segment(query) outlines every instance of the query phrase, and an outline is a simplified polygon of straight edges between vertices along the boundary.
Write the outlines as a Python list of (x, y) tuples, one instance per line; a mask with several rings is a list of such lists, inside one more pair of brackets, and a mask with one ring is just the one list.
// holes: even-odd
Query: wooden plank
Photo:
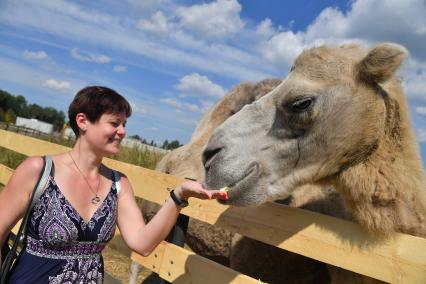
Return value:
[(221, 206), (217, 208), (215, 203), (195, 200), (191, 200), (191, 206), (184, 212), (190, 216), (208, 223), (213, 224), (281, 248), (368, 276), (392, 283), (426, 283), (426, 239), (399, 233), (388, 239), (378, 240), (367, 234), (356, 224), (329, 216), (323, 215), (308, 211), (272, 203), (250, 208), (241, 208), (229, 207), (225, 209)]
[(152, 253), (149, 257), (145, 257), (141, 256), (136, 253), (132, 253), (132, 259), (142, 265), (148, 268), (155, 267), (154, 271), (158, 273), (160, 277), (166, 280), (177, 284), (182, 283), (206, 284), (227, 283), (239, 284), (242, 283), (262, 283), (262, 282), (240, 273), (196, 254), (185, 249), (163, 241)]
[(64, 146), (49, 142), (16, 133), (4, 130), (0, 130), (0, 146), (4, 147), (27, 156), (42, 155), (51, 155), (67, 151), (69, 148)]
[(13, 228), (12, 231), (15, 235), (17, 234), (22, 220), (19, 220)]
[(131, 258), (132, 260), (137, 262), (141, 265), (145, 267), (158, 274), (160, 273), (160, 270), (163, 260), (164, 253), (168, 244), (166, 241), (162, 241), (148, 257), (144, 257), (134, 252), (131, 253)]
[[(215, 202), (191, 199), (190, 206), (184, 209), (183, 213), (202, 221), (223, 227), (266, 243), (334, 265), (385, 281), (395, 283), (426, 283), (426, 239), (402, 234), (395, 234), (392, 238), (385, 240), (376, 240), (361, 230), (358, 225), (339, 219), (303, 210), (272, 203), (253, 208), (239, 208), (224, 206)], [(175, 186), (181, 182), (181, 178), (176, 177), (116, 161), (105, 159), (106, 164), (123, 172), (128, 176), (137, 196), (161, 204), (168, 198), (167, 188)], [(0, 131), (0, 146), (14, 150), (23, 148), (15, 146), (21, 144), (27, 144), (29, 138), (15, 133), (5, 134)], [(3, 135), (12, 136), (6, 140)], [(25, 148), (37, 148), (37, 145)], [(47, 143), (41, 140), (40, 144)]]

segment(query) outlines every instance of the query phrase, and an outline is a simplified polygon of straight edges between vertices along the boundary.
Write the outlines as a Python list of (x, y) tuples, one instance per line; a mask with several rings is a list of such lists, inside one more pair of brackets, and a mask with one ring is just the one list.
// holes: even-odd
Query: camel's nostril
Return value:
[(209, 162), (223, 149), (221, 148), (217, 148), (213, 149), (208, 149), (204, 150), (202, 157), (202, 161), (205, 168), (207, 169), (208, 165), (209, 167)]

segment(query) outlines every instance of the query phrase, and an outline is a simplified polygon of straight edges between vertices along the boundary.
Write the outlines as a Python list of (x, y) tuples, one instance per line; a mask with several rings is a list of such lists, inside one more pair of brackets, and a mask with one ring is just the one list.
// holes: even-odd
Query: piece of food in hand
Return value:
[(223, 192), (228, 192), (229, 191), (229, 187), (227, 186), (224, 187), (219, 190)]
[(228, 198), (228, 192), (229, 188), (226, 186), (224, 187), (219, 190), (221, 193), (221, 199), (223, 199), (227, 200)]

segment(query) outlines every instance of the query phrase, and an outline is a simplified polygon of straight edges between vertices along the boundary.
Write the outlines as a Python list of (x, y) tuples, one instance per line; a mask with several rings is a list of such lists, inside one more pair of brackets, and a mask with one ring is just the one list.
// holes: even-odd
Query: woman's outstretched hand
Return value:
[(228, 199), (226, 191), (222, 191), (218, 189), (216, 190), (207, 190), (207, 189), (203, 187), (203, 185), (197, 182), (193, 181), (185, 181), (179, 186), (174, 190), (175, 194), (181, 199), (186, 200), (191, 197), (192, 197), (200, 199)]

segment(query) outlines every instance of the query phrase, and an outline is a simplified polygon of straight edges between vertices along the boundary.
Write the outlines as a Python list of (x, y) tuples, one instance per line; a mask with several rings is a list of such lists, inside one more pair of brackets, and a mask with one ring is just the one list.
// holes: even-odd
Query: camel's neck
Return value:
[(404, 164), (396, 161), (389, 167), (390, 161), (375, 161), (372, 159), (366, 162), (352, 167), (339, 175), (336, 183), (336, 187), (342, 194), (345, 200), (348, 204), (356, 221), (368, 230), (381, 234), (387, 234), (396, 231), (422, 236), (426, 236), (426, 209), (425, 198), (426, 188), (424, 181), (423, 173), (419, 171), (415, 172)]
[(354, 217), (361, 225), (370, 231), (385, 234), (397, 231), (426, 237), (426, 188), (425, 175), (420, 158), (414, 136), (410, 127), (408, 117), (401, 117), (400, 109), (387, 110), (386, 118), (387, 130), (383, 134), (381, 141), (376, 151), (364, 161), (348, 168), (339, 174), (336, 180), (336, 188), (340, 191), (350, 207)]

